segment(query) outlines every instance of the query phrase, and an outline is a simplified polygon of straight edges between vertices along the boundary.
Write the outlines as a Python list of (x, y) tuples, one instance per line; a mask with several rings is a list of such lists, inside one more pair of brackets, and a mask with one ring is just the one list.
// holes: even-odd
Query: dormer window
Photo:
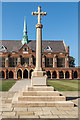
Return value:
[(53, 49), (49, 46), (48, 45), (45, 49), (45, 50), (49, 50), (49, 51)]
[(1, 48), (4, 49), (3, 45)]
[(23, 53), (28, 53), (28, 47), (24, 47), (23, 49)]
[(27, 47), (26, 48), (25, 46), (24, 51), (27, 51)]
[(7, 48), (5, 46), (1, 45), (0, 47), (0, 51), (6, 51)]
[(5, 48), (2, 44), (0, 47), (0, 51), (2, 49), (6, 49)]

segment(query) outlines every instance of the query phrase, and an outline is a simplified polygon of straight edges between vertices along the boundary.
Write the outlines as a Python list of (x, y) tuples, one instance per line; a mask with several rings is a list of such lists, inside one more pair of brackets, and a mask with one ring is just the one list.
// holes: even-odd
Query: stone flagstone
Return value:
[[(1, 112), (0, 113), (0, 120), (1, 118), (1, 117), (6, 119), (7, 118), (65, 118), (63, 117), (68, 118), (74, 118), (72, 119), (77, 118), (78, 118), (78, 107), (70, 107), (72, 106), (68, 107), (27, 107), (29, 106), (25, 107), (26, 106), (22, 107), (16, 107), (11, 106), (11, 102), (10, 104), (4, 103), (2, 105), (3, 109), (4, 107), (6, 111), (1, 110), (3, 111)], [(66, 94), (66, 96), (70, 96), (68, 97), (72, 96), (77, 98), (77, 94), (74, 94), (77, 92), (72, 92), (72, 94), (69, 93), (71, 92), (62, 92)], [(24, 115), (24, 114), (19, 115), (18, 112), (24, 112), (25, 113), (26, 112), (27, 114), (28, 111), (34, 113), (34, 115), (26, 115), (28, 114)], [(4, 112), (8, 113), (7, 112), (9, 113), (14, 112), (16, 113), (12, 115), (10, 114), (6, 115), (5, 113), (2, 117), (2, 113)], [(8, 105), (10, 109), (12, 107), (12, 111), (9, 109), (8, 111), (7, 107), (8, 109)], [(12, 93), (8, 92), (8, 95)], [(75, 99), (75, 101), (78, 101), (78, 99)], [(3, 97), (5, 93), (6, 94), (5, 92), (3, 95)], [(6, 99), (8, 99), (7, 97)]]
[[(60, 94), (57, 95), (59, 96), (55, 95), (57, 96), (52, 95), (51, 97), (51, 95), (45, 96), (39, 96), (38, 94), (40, 89), (40, 93), (41, 91), (42, 90), (44, 93), (45, 91), (43, 91), (43, 90), (50, 90), (48, 91), (47, 91), (46, 92), (46, 93), (50, 91), (50, 92), (54, 93), (53, 92), (54, 88), (53, 90), (52, 87), (48, 86), (50, 87), (47, 86), (43, 87), (41, 86), (42, 87), (38, 86), (35, 87), (27, 87), (26, 91), (23, 91), (15, 94), (12, 102), (12, 106), (17, 107), (29, 107), (27, 106), (31, 107), (35, 106), (36, 107), (41, 107), (39, 106), (43, 107), (47, 107), (54, 106), (55, 107), (56, 106), (60, 107), (58, 106), (63, 107), (63, 106), (67, 107), (71, 107), (69, 106), (73, 107), (74, 106), (73, 102), (69, 101), (66, 101), (65, 96), (60, 96)], [(34, 91), (35, 95), (36, 93), (37, 95), (38, 96), (31, 95), (33, 94), (29, 95), (28, 93), (27, 97), (25, 94), (25, 97), (23, 93), (30, 92), (31, 91), (31, 92)], [(38, 91), (37, 93), (37, 91), (37, 89)], [(56, 92), (55, 90), (54, 92)], [(35, 91), (34, 90), (36, 90), (36, 91)]]

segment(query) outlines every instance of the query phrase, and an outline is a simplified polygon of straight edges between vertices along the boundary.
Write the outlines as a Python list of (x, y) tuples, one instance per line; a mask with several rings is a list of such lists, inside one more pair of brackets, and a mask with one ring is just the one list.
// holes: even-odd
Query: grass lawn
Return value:
[[(61, 91), (80, 91), (80, 86), (78, 90), (78, 85), (80, 82), (80, 80), (48, 80), (48, 85), (50, 86), (52, 86), (56, 89), (54, 90)], [(0, 83), (0, 91), (8, 91), (16, 82), (16, 80), (15, 80), (9, 79), (11, 80), (1, 80)]]
[(8, 91), (16, 82), (16, 80), (1, 80), (0, 83), (0, 91)]
[(78, 85), (80, 82), (80, 80), (48, 80), (48, 84), (49, 86), (53, 86), (55, 90), (62, 91), (80, 91), (80, 86), (78, 90)]

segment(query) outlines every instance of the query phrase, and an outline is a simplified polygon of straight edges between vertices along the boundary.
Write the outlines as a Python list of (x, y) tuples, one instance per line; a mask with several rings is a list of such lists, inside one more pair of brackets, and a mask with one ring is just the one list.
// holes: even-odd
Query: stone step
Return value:
[(65, 101), (66, 100), (65, 96), (20, 96), (22, 97), (18, 97), (18, 101)]
[(28, 87), (27, 90), (30, 91), (53, 91), (55, 89), (53, 87), (49, 86), (37, 86), (33, 87)]
[(23, 96), (59, 96), (61, 94), (57, 91), (25, 91), (27, 92), (23, 92)]
[(11, 104), (13, 105), (11, 106), (16, 107), (74, 107), (74, 103), (70, 101), (18, 101)]

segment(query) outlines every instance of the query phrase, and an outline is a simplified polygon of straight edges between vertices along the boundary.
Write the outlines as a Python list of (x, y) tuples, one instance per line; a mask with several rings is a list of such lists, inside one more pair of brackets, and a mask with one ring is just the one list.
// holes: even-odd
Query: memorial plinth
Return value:
[(46, 12), (41, 12), (41, 8), (39, 5), (38, 10), (38, 12), (32, 12), (32, 15), (36, 15), (34, 16), (38, 15), (38, 24), (36, 26), (37, 31), (36, 38), (36, 66), (34, 72), (32, 73), (31, 82), (32, 86), (36, 86), (34, 85), (41, 86), (45, 86), (46, 85), (46, 81), (47, 77), (48, 76), (44, 75), (44, 71), (42, 71), (42, 66), (41, 68), (42, 60), (42, 31), (43, 25), (41, 23), (41, 14), (43, 16), (47, 14)]

